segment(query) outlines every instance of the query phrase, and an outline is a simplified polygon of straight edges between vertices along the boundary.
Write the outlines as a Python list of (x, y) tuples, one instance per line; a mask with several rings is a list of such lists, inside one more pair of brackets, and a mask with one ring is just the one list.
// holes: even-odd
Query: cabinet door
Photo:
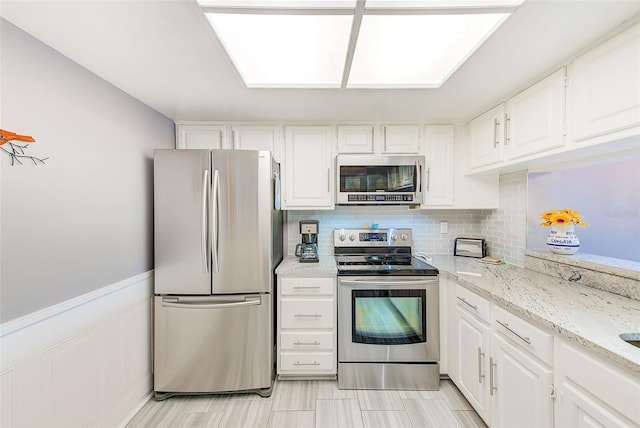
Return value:
[(270, 151), (277, 162), (281, 163), (280, 131), (280, 127), (276, 126), (232, 126), (233, 148), (237, 150), (266, 150)]
[(286, 126), (284, 178), (284, 209), (334, 209), (333, 187), (331, 133), (331, 127), (327, 126)]
[(474, 119), (470, 123), (471, 157), (471, 168), (476, 168), (497, 163), (503, 161), (504, 123), (505, 111), (504, 104), (500, 104), (489, 111)]
[(366, 125), (347, 125), (343, 126), (338, 126), (338, 153), (342, 154), (355, 153), (374, 153), (374, 127)]
[(573, 138), (578, 141), (626, 129), (640, 125), (640, 64), (640, 23), (576, 59), (574, 66), (575, 75), (572, 81), (573, 107), (575, 118), (572, 133)]
[(387, 125), (383, 127), (384, 135), (384, 140), (383, 153), (389, 153), (418, 154), (420, 151), (419, 136), (419, 129), (417, 125)]
[(566, 340), (556, 341), (554, 360), (554, 375), (557, 392), (557, 399), (555, 405), (555, 422), (557, 427), (640, 427), (640, 379), (637, 374), (622, 368), (580, 346)]
[(179, 149), (221, 149), (225, 136), (225, 125), (187, 124), (177, 124), (177, 142), (176, 147)]
[(457, 385), (478, 414), (485, 422), (490, 423), (490, 406), (488, 366), (488, 361), (490, 349), (490, 328), (465, 310), (457, 306), (458, 372), (459, 381)]
[(422, 180), (425, 184), (424, 195), (425, 200), (423, 205), (426, 209), (431, 206), (444, 206), (453, 204), (454, 158), (454, 130), (452, 125), (443, 125), (441, 126), (426, 126), (424, 133), (426, 164), (425, 178)]
[(527, 353), (520, 350), (508, 342), (499, 334), (495, 333), (493, 336), (490, 374), (492, 378), (489, 383), (495, 388), (490, 391), (493, 398), (492, 403), (492, 424), (499, 427), (553, 427), (552, 370), (539, 362)]
[(528, 155), (563, 146), (565, 141), (565, 116), (566, 70), (563, 68), (552, 75), (513, 97), (507, 102), (505, 121), (505, 145), (508, 159), (516, 159)]

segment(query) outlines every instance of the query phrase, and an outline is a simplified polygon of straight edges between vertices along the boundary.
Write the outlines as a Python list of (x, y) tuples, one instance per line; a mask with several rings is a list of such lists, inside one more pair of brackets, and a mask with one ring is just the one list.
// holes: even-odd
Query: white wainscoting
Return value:
[(0, 325), (0, 427), (114, 427), (124, 425), (147, 400), (152, 389), (152, 314), (153, 272), (149, 271), (43, 310)]

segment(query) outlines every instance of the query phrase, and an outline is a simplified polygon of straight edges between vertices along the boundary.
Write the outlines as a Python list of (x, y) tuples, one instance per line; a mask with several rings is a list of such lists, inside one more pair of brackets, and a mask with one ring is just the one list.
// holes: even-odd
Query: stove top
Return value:
[(335, 229), (334, 234), (334, 250), (339, 276), (354, 275), (364, 276), (371, 275), (418, 276), (435, 276), (439, 274), (438, 269), (427, 263), (411, 255), (412, 236), (412, 229)]

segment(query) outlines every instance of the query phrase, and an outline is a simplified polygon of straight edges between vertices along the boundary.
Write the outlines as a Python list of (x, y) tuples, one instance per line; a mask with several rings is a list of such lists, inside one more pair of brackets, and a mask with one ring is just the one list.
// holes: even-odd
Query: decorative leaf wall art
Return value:
[(21, 159), (29, 159), (36, 165), (41, 162), (43, 165), (48, 158), (39, 158), (25, 154), (25, 149), (28, 148), (28, 144), (23, 145), (11, 142), (15, 140), (29, 143), (36, 142), (33, 137), (25, 135), (19, 135), (15, 133), (1, 129), (0, 130), (0, 150), (11, 157), (11, 165), (17, 165), (15, 164), (23, 165)]

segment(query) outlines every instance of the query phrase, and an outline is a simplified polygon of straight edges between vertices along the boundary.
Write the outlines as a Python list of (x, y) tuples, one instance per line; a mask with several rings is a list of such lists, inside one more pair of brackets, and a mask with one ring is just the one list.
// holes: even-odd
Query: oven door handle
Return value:
[(392, 281), (379, 281), (367, 279), (357, 280), (351, 280), (341, 279), (339, 283), (344, 284), (370, 285), (407, 285), (426, 284), (431, 283), (437, 281), (434, 279), (426, 280), (422, 279), (418, 280)]

